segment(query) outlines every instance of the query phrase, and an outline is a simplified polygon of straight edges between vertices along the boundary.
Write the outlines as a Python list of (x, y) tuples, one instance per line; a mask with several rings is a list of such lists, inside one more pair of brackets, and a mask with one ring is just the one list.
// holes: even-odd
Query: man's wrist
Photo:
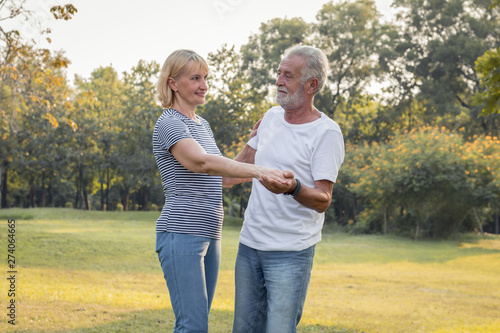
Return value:
[(295, 188), (284, 193), (286, 195), (290, 195), (294, 197), (299, 193), (301, 186), (301, 182), (297, 179), (295, 179), (296, 184)]

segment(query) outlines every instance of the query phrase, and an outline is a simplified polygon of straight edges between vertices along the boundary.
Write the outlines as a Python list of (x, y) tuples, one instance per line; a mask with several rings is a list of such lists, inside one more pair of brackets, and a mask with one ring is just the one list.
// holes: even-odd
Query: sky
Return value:
[[(169, 54), (176, 49), (185, 48), (192, 49), (206, 58), (209, 53), (217, 51), (224, 44), (235, 47), (239, 51), (241, 45), (246, 44), (251, 35), (259, 32), (259, 28), (262, 23), (274, 18), (285, 18), (302, 17), (306, 23), (314, 22), (317, 13), (327, 1), (321, 0), (187, 0), (60, 0), (28, 0), (29, 6), (34, 12), (42, 27), (50, 28), (50, 44), (43, 39), (38, 38), (38, 46), (56, 51), (63, 50), (66, 56), (71, 62), (67, 71), (68, 79), (72, 81), (75, 74), (88, 78), (93, 70), (103, 66), (112, 66), (119, 73), (129, 70), (141, 60), (156, 61), (161, 65)], [(64, 4), (69, 2), (79, 10), (70, 21), (54, 20), (46, 9), (55, 4)], [(379, 11), (385, 16), (390, 16), (389, 0), (376, 0)], [(23, 34), (29, 36), (35, 33), (26, 25), (22, 30)]]

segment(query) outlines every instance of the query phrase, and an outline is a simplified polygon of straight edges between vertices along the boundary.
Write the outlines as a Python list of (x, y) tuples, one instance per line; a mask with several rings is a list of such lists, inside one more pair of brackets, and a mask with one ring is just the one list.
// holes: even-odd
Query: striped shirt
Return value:
[(170, 152), (170, 148), (179, 141), (186, 138), (193, 138), (204, 148), (207, 153), (222, 156), (216, 144), (210, 127), (207, 121), (198, 116), (199, 123), (193, 121), (174, 109), (166, 109), (158, 119), (153, 134), (153, 151), (161, 176), (165, 198), (165, 203), (160, 216), (156, 223), (156, 232), (172, 232), (188, 234), (216, 239), (220, 239), (223, 219), (222, 190), (222, 177), (196, 173), (190, 171), (181, 165)]

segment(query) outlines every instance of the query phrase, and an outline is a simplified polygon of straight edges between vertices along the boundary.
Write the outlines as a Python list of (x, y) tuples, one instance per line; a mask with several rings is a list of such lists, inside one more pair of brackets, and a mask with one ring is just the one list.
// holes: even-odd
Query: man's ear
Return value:
[(319, 80), (317, 78), (313, 78), (309, 80), (307, 87), (307, 92), (310, 94), (314, 94), (316, 91), (319, 85)]

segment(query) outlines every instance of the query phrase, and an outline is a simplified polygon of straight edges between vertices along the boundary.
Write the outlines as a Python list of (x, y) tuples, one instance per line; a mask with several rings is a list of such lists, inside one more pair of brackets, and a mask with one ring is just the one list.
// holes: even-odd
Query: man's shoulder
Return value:
[(281, 106), (277, 105), (279, 106), (274, 106), (269, 109), (266, 113), (266, 114), (275, 115), (280, 115), (284, 114), (285, 111), (284, 110)]
[(341, 131), (340, 127), (335, 121), (325, 114), (326, 113), (321, 112), (321, 120), (325, 127), (326, 127), (330, 130), (332, 130), (337, 131), (341, 133)]
[(262, 120), (263, 124), (273, 121), (276, 119), (283, 119), (284, 117), (284, 109), (280, 106), (276, 106), (272, 107), (265, 113), (263, 118)]

